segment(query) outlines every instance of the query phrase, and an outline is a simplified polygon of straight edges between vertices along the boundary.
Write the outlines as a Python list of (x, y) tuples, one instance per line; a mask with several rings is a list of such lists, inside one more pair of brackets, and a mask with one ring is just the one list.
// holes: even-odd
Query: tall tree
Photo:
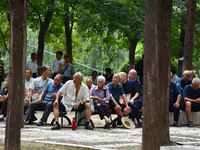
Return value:
[[(42, 66), (43, 56), (44, 51), (45, 37), (51, 21), (53, 15), (54, 1), (56, 0), (51, 0), (45, 1), (45, 6), (47, 7), (46, 9), (46, 13), (45, 10), (44, 6), (42, 10), (42, 8), (40, 8), (40, 12), (37, 7), (36, 8), (30, 0), (28, 0), (28, 2), (30, 6), (33, 10), (34, 14), (36, 13), (36, 17), (37, 15), (39, 20), (40, 26), (38, 38), (38, 49), (37, 53), (38, 57), (37, 59), (37, 63), (39, 67)], [(43, 20), (41, 14), (43, 12), (44, 12), (45, 12), (43, 19), (44, 18)], [(38, 2), (36, 1), (34, 4), (35, 4)]]
[(20, 130), (22, 126), (22, 117), (23, 109), (21, 109), (23, 104), (24, 95), (25, 83), (25, 74), (26, 52), (26, 22), (27, 18), (26, 0), (12, 0), (9, 5), (10, 7), (10, 23), (11, 27), (10, 46), (10, 58), (9, 79), (9, 95), (6, 125), (5, 140), (4, 150), (20, 150)]
[(183, 66), (183, 70), (191, 70), (192, 68), (193, 55), (194, 39), (195, 23), (196, 6), (196, 0), (188, 0), (188, 4), (187, 19), (186, 30), (185, 34), (184, 47), (184, 57)]
[(168, 126), (169, 118), (168, 114), (169, 82), (170, 55), (171, 49), (171, 20), (172, 0), (156, 0), (152, 1), (150, 0), (146, 0), (145, 25), (145, 36), (144, 59), (144, 111), (143, 124), (144, 122), (143, 129), (143, 139), (142, 150), (160, 150), (160, 144), (169, 143), (169, 124)]

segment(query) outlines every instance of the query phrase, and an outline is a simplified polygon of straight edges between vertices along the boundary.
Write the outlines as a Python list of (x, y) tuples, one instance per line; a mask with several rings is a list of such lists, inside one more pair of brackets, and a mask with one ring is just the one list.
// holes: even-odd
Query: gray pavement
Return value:
[[(94, 122), (96, 127), (93, 131), (85, 130), (83, 126), (74, 131), (70, 128), (63, 128), (60, 130), (52, 131), (50, 125), (46, 125), (39, 128), (36, 124), (32, 125), (27, 125), (22, 128), (21, 133), (21, 140), (24, 142), (29, 141), (31, 142), (52, 144), (65, 145), (78, 147), (95, 149), (110, 150), (120, 149), (127, 150), (132, 149), (137, 150), (141, 150), (142, 140), (142, 128), (132, 129), (126, 129), (122, 127), (119, 128), (103, 129), (104, 121), (100, 121), (99, 116), (93, 114), (92, 119)], [(200, 127), (198, 126), (191, 128), (185, 126), (178, 128), (174, 127), (170, 127), (170, 140), (184, 145), (162, 146), (160, 150), (192, 150), (190, 149), (196, 150), (200, 150)], [(4, 141), (5, 135), (5, 122), (0, 122), (0, 139)], [(42, 112), (37, 112), (36, 116), (40, 119)], [(49, 118), (48, 123), (54, 117), (52, 112)], [(74, 112), (68, 116), (73, 119)]]

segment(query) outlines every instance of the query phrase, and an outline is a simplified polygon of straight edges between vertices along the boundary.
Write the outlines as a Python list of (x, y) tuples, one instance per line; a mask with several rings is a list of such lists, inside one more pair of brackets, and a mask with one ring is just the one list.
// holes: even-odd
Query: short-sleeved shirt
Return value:
[[(101, 90), (97, 87), (99, 86), (94, 86), (91, 91), (89, 95), (91, 99), (91, 96), (95, 96), (100, 98), (104, 100), (106, 102), (101, 102), (104, 103), (109, 104), (110, 96), (110, 94), (107, 86), (103, 86), (103, 88)], [(95, 98), (94, 101), (96, 101)]]
[(31, 89), (37, 92), (41, 93), (44, 86), (47, 80), (48, 79), (49, 79), (48, 83), (50, 81), (54, 81), (52, 79), (48, 78), (44, 80), (40, 77), (42, 76), (35, 78), (31, 84), (29, 88), (30, 89)]
[[(63, 69), (64, 69), (64, 73), (63, 74), (64, 77), (71, 77), (71, 74), (74, 74), (74, 68), (73, 68), (73, 65), (71, 63), (68, 63), (67, 65), (65, 63), (63, 63)], [(65, 69), (67, 67), (67, 69)], [(67, 67), (68, 66), (68, 67)]]
[(175, 83), (171, 82), (170, 81), (169, 92), (169, 103), (171, 104), (175, 103), (179, 94), (181, 94), (180, 90), (178, 88)]
[(27, 81), (25, 78), (25, 83), (28, 88), (28, 90), (31, 84), (34, 79), (35, 78), (29, 77), (31, 78)]
[(36, 61), (32, 61), (31, 59), (29, 60), (28, 60), (26, 64), (26, 68), (31, 70), (32, 73), (37, 73), (37, 70), (38, 66)]
[(67, 81), (59, 91), (63, 97), (61, 101), (65, 107), (68, 114), (70, 112), (75, 104), (80, 101), (87, 100), (89, 101), (89, 98), (88, 87), (84, 84), (82, 82), (77, 96), (76, 98), (76, 87), (74, 83), (73, 84), (73, 80), (68, 80), (70, 81)]
[(108, 83), (106, 86), (108, 87), (110, 94), (112, 94), (113, 97), (118, 104), (120, 104), (119, 99), (120, 96), (124, 94), (125, 94), (123, 89), (122, 85), (118, 83), (117, 87), (115, 90), (113, 83), (111, 82), (112, 83)]
[(200, 88), (199, 88), (196, 90), (192, 89), (191, 85), (188, 85), (184, 88), (183, 93), (183, 98), (187, 97), (188, 98), (195, 100), (198, 98), (200, 98)]
[(54, 99), (52, 96), (52, 94), (54, 94), (58, 92), (63, 85), (63, 84), (62, 82), (59, 86), (55, 87), (54, 81), (49, 81), (51, 82), (48, 82), (44, 89), (45, 94), (46, 93), (44, 97), (42, 98), (45, 100), (53, 101)]
[(179, 78), (176, 83), (177, 86), (181, 92), (183, 92), (183, 88), (184, 89), (186, 85), (188, 85), (192, 83), (192, 82), (191, 78), (187, 83), (184, 82), (182, 78)]
[(55, 73), (57, 73), (59, 70), (59, 63), (63, 64), (64, 62), (64, 60), (62, 58), (61, 60), (55, 59), (53, 62), (53, 66), (52, 67)]
[(132, 97), (137, 93), (140, 93), (140, 90), (136, 82), (132, 80), (127, 80), (126, 83), (122, 84), (123, 89), (125, 93), (126, 94), (127, 94), (131, 93)]

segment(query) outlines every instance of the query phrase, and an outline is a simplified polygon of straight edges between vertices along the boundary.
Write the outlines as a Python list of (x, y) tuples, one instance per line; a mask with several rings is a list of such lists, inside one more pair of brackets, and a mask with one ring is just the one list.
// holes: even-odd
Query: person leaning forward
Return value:
[[(89, 123), (90, 118), (91, 114), (91, 106), (89, 102), (89, 96), (88, 89), (86, 85), (82, 83), (83, 78), (83, 74), (80, 72), (76, 72), (78, 73), (75, 73), (73, 80), (71, 80), (67, 81), (64, 85), (58, 92), (56, 95), (56, 99), (54, 103), (53, 104), (53, 110), (56, 123), (51, 129), (54, 130), (60, 129), (60, 125), (58, 121), (59, 113), (59, 107), (61, 108), (65, 107), (67, 114), (69, 114), (73, 108), (80, 112), (86, 110), (86, 122), (85, 129), (92, 130), (93, 130), (93, 128)], [(64, 96), (63, 97), (60, 103), (59, 104), (59, 100), (60, 96)]]

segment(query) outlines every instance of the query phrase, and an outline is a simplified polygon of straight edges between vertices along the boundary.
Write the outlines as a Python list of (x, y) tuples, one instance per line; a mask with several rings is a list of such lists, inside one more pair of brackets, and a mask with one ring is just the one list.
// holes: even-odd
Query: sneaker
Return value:
[(37, 126), (43, 126), (43, 121), (41, 120), (35, 124), (37, 124)]
[(187, 124), (188, 127), (194, 127), (193, 123), (190, 121), (188, 121)]
[(111, 122), (110, 121), (106, 122), (106, 123), (103, 128), (106, 129), (110, 129)]
[(27, 121), (23, 124), (26, 125), (32, 125), (34, 123), (31, 121)]
[(95, 129), (90, 125), (89, 124), (85, 126), (85, 129), (91, 130)]
[(51, 129), (52, 130), (59, 130), (60, 129), (60, 125), (58, 124), (54, 125)]
[(182, 127), (181, 124), (177, 123), (174, 123), (173, 126), (176, 127)]

